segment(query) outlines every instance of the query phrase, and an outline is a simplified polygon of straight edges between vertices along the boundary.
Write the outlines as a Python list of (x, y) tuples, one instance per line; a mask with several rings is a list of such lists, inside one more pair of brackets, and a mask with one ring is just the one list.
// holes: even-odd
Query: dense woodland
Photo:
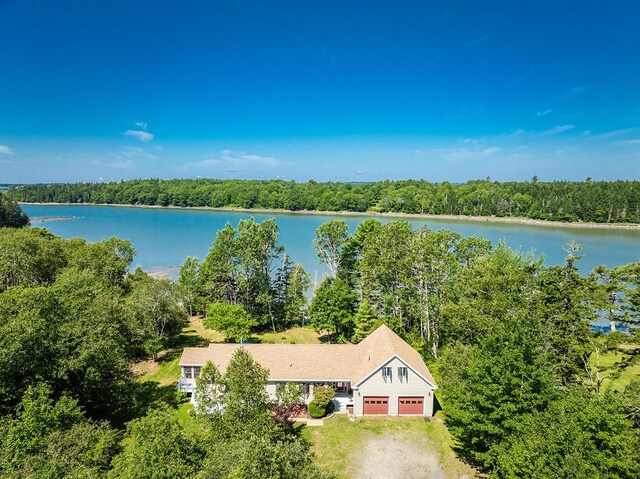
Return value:
[(29, 223), (28, 215), (22, 211), (17, 202), (0, 192), (0, 227), (20, 227), (27, 226)]
[[(221, 229), (205, 259), (187, 258), (176, 281), (154, 278), (140, 270), (130, 271), (134, 250), (128, 242), (114, 238), (92, 244), (80, 239), (63, 240), (40, 228), (0, 228), (0, 476), (12, 478), (106, 477), (111, 478), (323, 478), (332, 472), (320, 471), (287, 414), (296, 398), (290, 391), (271, 402), (263, 391), (268, 373), (241, 350), (223, 376), (212, 366), (204, 367), (196, 392), (212, 394), (222, 407), (194, 412), (195, 426), (180, 424), (173, 411), (181, 395), (135, 379), (129, 368), (131, 361), (173, 347), (190, 311), (205, 316), (204, 322), (234, 342), (258, 331), (281, 330), (310, 319), (311, 326), (339, 342), (358, 342), (383, 322), (423, 353), (439, 384), (438, 398), (449, 428), (459, 442), (460, 455), (495, 478), (543, 478), (574, 477), (637, 478), (640, 474), (640, 382), (637, 378), (620, 391), (602, 387), (602, 375), (591, 358), (633, 338), (640, 319), (640, 262), (609, 269), (602, 267), (583, 277), (578, 270), (579, 246), (570, 244), (563, 265), (546, 267), (539, 258), (476, 238), (422, 228), (415, 231), (408, 222), (365, 220), (351, 233), (343, 221), (326, 222), (318, 228), (313, 245), (330, 272), (306, 300), (309, 277), (278, 242), (278, 227), (274, 220), (258, 223), (251, 219)], [(630, 326), (632, 335), (592, 333), (590, 323), (604, 314), (613, 324)]]
[(305, 183), (277, 180), (156, 179), (124, 181), (117, 183), (89, 183), (34, 185), (20, 186), (9, 191), (13, 198), (23, 202), (120, 204), (192, 207), (229, 207), (327, 211), (374, 212), (394, 212), (412, 214), (461, 215), (511, 217), (522, 217), (545, 220), (608, 223), (640, 223), (640, 181), (599, 181), (569, 182), (565, 181), (541, 182), (535, 177), (529, 182), (498, 182), (487, 180), (470, 181), (464, 184), (440, 183), (429, 183), (423, 180), (385, 181), (370, 183), (320, 183), (313, 181)]

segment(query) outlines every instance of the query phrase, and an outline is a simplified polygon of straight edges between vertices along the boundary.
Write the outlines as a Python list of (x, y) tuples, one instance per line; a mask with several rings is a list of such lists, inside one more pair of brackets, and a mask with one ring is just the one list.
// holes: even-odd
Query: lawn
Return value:
[(640, 378), (640, 345), (628, 343), (622, 343), (618, 348), (599, 355), (592, 354), (591, 359), (591, 364), (594, 369), (598, 367), (600, 373), (600, 377), (604, 378), (602, 385), (603, 389), (611, 388), (617, 391), (622, 391), (629, 383), (634, 378)]
[(252, 336), (257, 342), (279, 344), (279, 343), (298, 344), (317, 344), (321, 343), (323, 337), (310, 327), (294, 327), (280, 332), (274, 333), (270, 332)]
[[(394, 465), (394, 457), (381, 457), (382, 465), (378, 477), (392, 477), (392, 469), (398, 475), (394, 468), (412, 466), (409, 462), (415, 459), (415, 477), (421, 477), (419, 468), (425, 466), (419, 462), (426, 456), (433, 456), (438, 471), (432, 472), (432, 477), (456, 478), (466, 475), (471, 478), (477, 477), (475, 470), (460, 460), (453, 451), (454, 440), (446, 428), (441, 412), (429, 420), (419, 417), (399, 417), (361, 418), (353, 422), (343, 415), (337, 415), (325, 421), (322, 427), (311, 427), (301, 426), (301, 434), (311, 445), (319, 465), (329, 471), (335, 472), (346, 478), (360, 474), (358, 462), (373, 442), (384, 451), (385, 440), (390, 446), (401, 442), (402, 449), (413, 448), (416, 454), (402, 458), (403, 464)], [(379, 451), (374, 451), (374, 457), (384, 455)]]

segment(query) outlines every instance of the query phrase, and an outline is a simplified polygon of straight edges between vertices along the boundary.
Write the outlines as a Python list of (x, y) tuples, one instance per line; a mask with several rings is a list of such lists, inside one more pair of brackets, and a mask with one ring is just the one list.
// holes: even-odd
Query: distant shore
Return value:
[[(268, 214), (308, 215), (331, 216), (380, 217), (411, 219), (427, 219), (461, 221), (529, 225), (533, 226), (579, 228), (606, 229), (640, 230), (640, 224), (632, 223), (616, 223), (568, 222), (541, 220), (519, 217), (472, 216), (462, 215), (440, 215), (415, 213), (415, 214), (392, 212), (365, 212), (298, 210), (251, 208), (223, 207), (190, 207), (172, 206), (116, 204), (74, 203), (23, 202), (19, 204), (30, 205), (55, 206), (100, 206), (159, 209), (196, 210), (226, 212), (234, 212)], [(31, 222), (52, 221), (56, 219), (71, 219), (75, 217), (51, 217), (49, 218), (35, 219)]]

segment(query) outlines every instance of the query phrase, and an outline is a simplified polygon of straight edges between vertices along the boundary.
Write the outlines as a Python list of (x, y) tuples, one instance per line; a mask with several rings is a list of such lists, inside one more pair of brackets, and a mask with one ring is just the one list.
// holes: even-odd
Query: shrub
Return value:
[(332, 401), (335, 395), (335, 391), (332, 387), (328, 386), (320, 386), (314, 388), (313, 393), (314, 401), (323, 407), (326, 407), (330, 402), (332, 405)]
[(324, 405), (320, 405), (315, 401), (317, 400), (314, 400), (309, 403), (308, 408), (307, 410), (309, 415), (313, 418), (320, 418), (326, 415), (326, 409)]

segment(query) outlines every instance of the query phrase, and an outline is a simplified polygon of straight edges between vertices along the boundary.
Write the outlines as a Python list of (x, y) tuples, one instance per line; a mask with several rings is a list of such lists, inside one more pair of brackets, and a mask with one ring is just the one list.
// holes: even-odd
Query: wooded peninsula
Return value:
[(280, 180), (150, 179), (103, 183), (69, 183), (21, 186), (8, 190), (11, 197), (21, 202), (110, 204), (161, 206), (265, 209), (304, 211), (391, 213), (522, 218), (550, 221), (604, 223), (640, 223), (640, 181), (593, 181), (589, 178), (582, 182), (557, 181), (543, 182), (534, 177), (528, 182), (500, 182), (487, 180), (472, 180), (460, 185), (448, 182), (432, 183), (422, 180), (384, 181), (369, 183), (327, 182), (309, 181), (305, 183)]

